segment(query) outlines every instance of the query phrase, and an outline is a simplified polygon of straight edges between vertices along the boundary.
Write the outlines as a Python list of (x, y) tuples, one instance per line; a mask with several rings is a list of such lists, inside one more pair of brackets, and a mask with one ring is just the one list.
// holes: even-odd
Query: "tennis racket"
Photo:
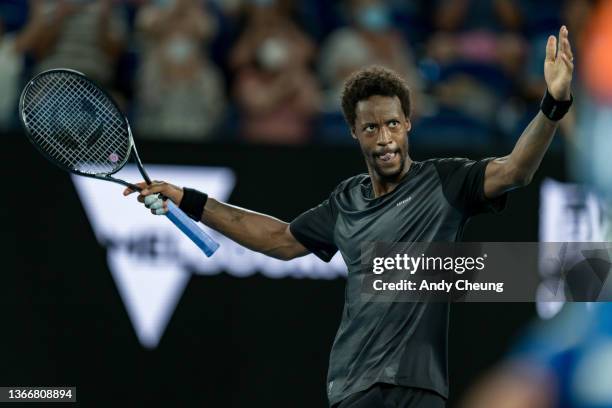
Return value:
[[(117, 183), (138, 191), (143, 190), (135, 185), (111, 176), (121, 170), (128, 160), (132, 156), (146, 183), (151, 184), (150, 179), (143, 166), (135, 146), (128, 121), (111, 97), (102, 89), (80, 72), (66, 69), (53, 69), (38, 74), (25, 86), (20, 99), (20, 118), (30, 141), (47, 159), (61, 168), (74, 174)], [(211, 238), (190, 218), (168, 199), (166, 216), (209, 257), (215, 252), (220, 245)]]

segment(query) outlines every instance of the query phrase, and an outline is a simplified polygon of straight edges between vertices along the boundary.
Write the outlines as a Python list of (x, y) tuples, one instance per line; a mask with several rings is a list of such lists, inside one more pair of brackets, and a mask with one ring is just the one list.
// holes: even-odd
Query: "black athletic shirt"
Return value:
[(290, 225), (291, 232), (300, 243), (324, 261), (329, 261), (339, 249), (348, 269), (344, 308), (341, 322), (331, 352), (328, 375), (328, 397), (331, 405), (336, 404), (351, 394), (366, 389), (376, 383), (386, 383), (432, 390), (447, 398), (448, 394), (447, 363), (447, 344), (449, 305), (445, 303), (363, 302), (360, 298), (362, 279), (360, 265), (360, 245), (367, 241), (408, 242), (456, 241), (461, 239), (463, 228), (469, 217), (478, 213), (501, 210), (505, 206), (506, 194), (494, 200), (487, 200), (484, 195), (484, 176), (486, 165), (491, 159), (476, 161), (460, 158), (450, 158), (413, 162), (408, 172), (392, 192), (375, 198), (369, 174), (354, 176), (340, 183), (327, 200), (297, 217)]

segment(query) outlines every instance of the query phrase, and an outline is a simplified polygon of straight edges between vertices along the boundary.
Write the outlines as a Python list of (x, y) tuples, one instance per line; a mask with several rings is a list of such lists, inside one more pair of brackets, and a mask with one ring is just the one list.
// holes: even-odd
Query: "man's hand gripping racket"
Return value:
[(179, 187), (175, 186), (171, 184), (156, 180), (149, 184), (145, 182), (136, 183), (135, 185), (141, 189), (139, 190), (135, 190), (129, 187), (124, 190), (123, 194), (126, 196), (131, 194), (136, 191), (139, 191), (138, 201), (142, 203), (155, 215), (165, 215), (168, 211), (168, 207), (167, 200), (171, 200), (174, 204), (179, 205), (183, 197), (183, 190)]
[[(103, 90), (82, 74), (76, 71), (65, 69), (55, 69), (40, 73), (27, 84), (20, 98), (20, 117), (29, 140), (47, 159), (61, 168), (74, 174), (114, 182), (125, 186), (134, 191), (139, 191), (152, 183), (142, 164), (134, 143), (129, 123), (112, 98)], [(211, 238), (174, 203), (180, 203), (180, 198), (174, 202), (165, 199), (161, 204), (150, 197), (148, 206), (155, 206), (155, 211), (160, 210), (209, 257), (215, 252), (220, 245)], [(146, 183), (137, 185), (110, 176), (121, 170), (132, 156)]]

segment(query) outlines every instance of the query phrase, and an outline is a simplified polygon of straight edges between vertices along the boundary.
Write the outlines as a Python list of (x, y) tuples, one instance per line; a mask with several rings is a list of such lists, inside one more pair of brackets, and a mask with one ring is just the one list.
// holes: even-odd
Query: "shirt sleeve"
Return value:
[(504, 209), (507, 201), (507, 192), (494, 199), (488, 199), (484, 193), (484, 184), (485, 172), (487, 165), (493, 158), (489, 158), (476, 161), (463, 158), (451, 158), (449, 159), (444, 159), (434, 162), (438, 171), (442, 184), (444, 195), (452, 206), (458, 209), (468, 216), (488, 212), (499, 212)]
[(301, 214), (290, 223), (290, 230), (294, 237), (311, 252), (324, 261), (328, 263), (338, 250), (333, 240), (335, 221), (335, 217), (329, 199), (319, 205)]

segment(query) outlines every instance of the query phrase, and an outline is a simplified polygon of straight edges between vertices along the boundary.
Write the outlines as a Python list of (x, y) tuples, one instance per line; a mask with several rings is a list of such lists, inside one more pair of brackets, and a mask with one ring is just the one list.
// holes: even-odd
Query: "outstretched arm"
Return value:
[[(529, 184), (540, 164), (550, 144), (558, 125), (558, 121), (550, 120), (541, 110), (526, 128), (509, 155), (492, 160), (487, 166), (485, 174), (485, 183), (484, 190), (486, 198), (495, 198), (512, 189)], [(559, 48), (557, 52), (557, 39), (553, 36), (549, 37), (546, 48), (546, 59), (544, 65), (544, 73), (548, 91), (555, 101), (570, 101), (571, 83), (574, 66), (571, 48), (569, 41), (567, 28), (562, 26), (559, 33)]]
[[(289, 224), (273, 217), (220, 202), (213, 198), (208, 198), (201, 216), (201, 222), (212, 228), (245, 247), (272, 257), (284, 260), (288, 260), (305, 255), (309, 252), (304, 246), (297, 241), (290, 231)], [(183, 189), (168, 183), (155, 181), (150, 186), (145, 183), (136, 184), (143, 189), (138, 197), (138, 201), (145, 202), (145, 198), (153, 194), (160, 193), (165, 196), (179, 206), (183, 197)], [(149, 206), (154, 214), (159, 209), (162, 214), (165, 209), (159, 208), (153, 208)], [(124, 195), (130, 195), (133, 191), (129, 188), (124, 191)], [(155, 200), (149, 200), (152, 204)]]

